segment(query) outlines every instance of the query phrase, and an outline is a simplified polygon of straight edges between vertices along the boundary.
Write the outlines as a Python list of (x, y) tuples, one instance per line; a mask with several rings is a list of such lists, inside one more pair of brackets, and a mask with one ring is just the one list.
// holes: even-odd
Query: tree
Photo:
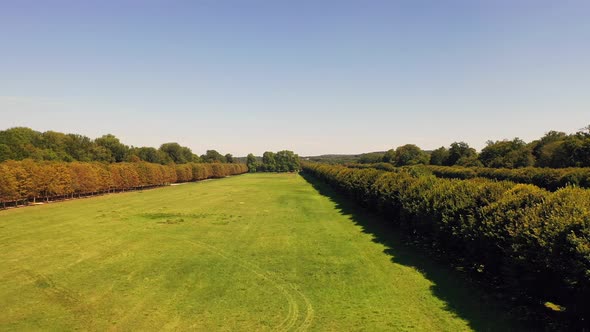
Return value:
[(478, 158), (477, 154), (467, 157), (463, 157), (459, 159), (455, 165), (459, 166), (468, 167), (483, 167), (483, 165), (479, 159)]
[(7, 166), (0, 164), (0, 201), (4, 209), (6, 206), (6, 202), (16, 201), (18, 198), (18, 183), (16, 178), (14, 174), (11, 169)]
[(47, 131), (41, 134), (40, 141), (37, 147), (44, 152), (42, 154), (42, 159), (46, 160), (74, 161), (74, 158), (66, 152), (66, 143), (69, 139), (68, 136), (62, 133), (53, 131)]
[(291, 172), (296, 171), (300, 169), (300, 164), (298, 155), (294, 154), (294, 151), (284, 150), (276, 153), (275, 157), (276, 165), (275, 170), (279, 172)]
[(129, 151), (129, 147), (121, 143), (120, 140), (111, 134), (107, 134), (95, 140), (95, 143), (99, 146), (103, 147), (110, 151), (112, 158), (114, 162), (122, 162), (127, 160), (127, 155)]
[(468, 159), (472, 158), (477, 155), (475, 149), (471, 148), (467, 143), (463, 142), (455, 142), (451, 144), (451, 145), (448, 151), (449, 155), (444, 165), (451, 166), (457, 164), (462, 159)]
[(88, 137), (80, 135), (72, 134), (67, 134), (64, 143), (64, 149), (67, 154), (74, 160), (86, 162), (96, 160), (93, 151), (96, 147), (96, 144)]
[(247, 163), (248, 171), (252, 173), (256, 172), (257, 170), (257, 161), (255, 156), (251, 153), (249, 154), (248, 154), (246, 159)]
[(390, 163), (394, 163), (395, 161), (395, 150), (391, 149), (387, 151), (383, 155), (381, 161), (383, 162)]
[(228, 154), (225, 155), (226, 162), (229, 163), (234, 163), (234, 160), (233, 155), (228, 153)]
[(33, 157), (38, 149), (36, 146), (42, 141), (41, 133), (25, 127), (15, 127), (0, 132), (0, 142), (10, 147), (12, 154), (12, 159), (16, 160), (20, 160)]
[(110, 150), (103, 146), (96, 145), (92, 147), (91, 151), (92, 159), (93, 161), (108, 162), (108, 163), (113, 162), (114, 158)]
[(143, 161), (149, 162), (152, 163), (159, 163), (157, 164), (163, 163), (162, 156), (165, 153), (156, 149), (152, 147), (141, 147), (139, 148), (135, 148), (131, 150), (131, 153), (137, 156)]
[(587, 137), (585, 133), (581, 132), (566, 137), (559, 145), (554, 148), (551, 160), (551, 167), (586, 167), (590, 166), (590, 137)]
[(192, 161), (193, 152), (189, 148), (180, 146), (178, 143), (173, 142), (171, 143), (166, 143), (161, 145), (159, 150), (165, 154), (175, 163), (179, 164), (183, 164)]
[(530, 166), (534, 164), (534, 158), (532, 154), (531, 149), (525, 142), (518, 138), (514, 138), (513, 140), (491, 141), (487, 141), (487, 146), (483, 148), (479, 156), (479, 159), (485, 167), (508, 168), (514, 168)]
[(0, 162), (4, 161), (9, 160), (15, 159), (15, 156), (11, 149), (9, 145), (5, 144), (0, 144)]
[(563, 132), (549, 131), (541, 138), (530, 143), (529, 146), (533, 155), (535, 159), (535, 166), (542, 167), (556, 167), (552, 165), (555, 163), (554, 156), (557, 147), (562, 144), (567, 137), (567, 134)]
[(396, 148), (395, 153), (394, 162), (396, 166), (401, 166), (421, 164), (427, 164), (429, 160), (429, 156), (417, 146), (413, 144), (407, 144)]
[(269, 151), (267, 151), (263, 153), (262, 161), (262, 165), (265, 171), (269, 172), (273, 172), (277, 171), (277, 167), (276, 158), (274, 153)]
[(444, 147), (440, 147), (440, 148), (433, 150), (430, 156), (430, 164), (433, 165), (445, 165), (449, 156), (449, 151)]
[(204, 162), (209, 163), (225, 163), (226, 161), (225, 157), (215, 150), (207, 150), (205, 154), (201, 156), (201, 158)]
[(358, 162), (364, 164), (377, 163), (382, 161), (384, 156), (384, 153), (380, 152), (371, 152), (373, 153), (368, 153), (362, 154), (359, 158)]

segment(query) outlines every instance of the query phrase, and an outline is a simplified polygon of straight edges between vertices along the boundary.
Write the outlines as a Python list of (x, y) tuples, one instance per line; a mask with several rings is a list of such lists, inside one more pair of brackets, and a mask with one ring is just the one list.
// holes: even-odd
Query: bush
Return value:
[[(393, 171), (309, 163), (302, 166), (304, 171), (352, 197), (363, 205), (378, 210), (408, 235), (452, 259), (497, 281), (505, 290), (517, 295), (562, 304), (571, 313), (583, 316), (588, 314), (590, 291), (590, 191), (570, 186), (551, 192), (533, 185), (479, 178), (475, 177), (479, 170), (472, 169), (429, 167), (433, 173), (453, 174), (467, 180), (438, 178), (419, 169), (399, 168)], [(554, 174), (544, 184), (553, 188), (567, 174), (581, 183), (587, 180), (585, 171), (568, 170), (563, 173), (531, 168), (513, 172), (500, 169), (493, 173), (485, 170), (489, 176), (533, 182), (540, 181), (544, 174)]]
[(568, 185), (577, 186), (584, 188), (590, 188), (590, 168), (559, 168), (561, 169), (529, 167), (515, 169), (501, 168), (472, 167), (452, 166), (421, 165), (402, 167), (394, 167), (393, 165), (384, 163), (378, 163), (376, 164), (348, 164), (347, 167), (351, 168), (374, 169), (398, 172), (403, 170), (408, 171), (417, 175), (425, 175), (432, 174), (439, 178), (462, 179), (472, 179), (478, 177), (501, 181), (511, 181), (517, 183), (528, 184), (532, 184), (550, 191), (555, 191)]

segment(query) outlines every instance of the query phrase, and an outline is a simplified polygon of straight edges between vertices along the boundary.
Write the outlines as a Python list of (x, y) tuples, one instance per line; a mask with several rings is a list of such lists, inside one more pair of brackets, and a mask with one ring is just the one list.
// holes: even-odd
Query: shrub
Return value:
[[(516, 179), (521, 181), (536, 182), (543, 178), (547, 180), (544, 185), (554, 188), (567, 175), (579, 184), (589, 180), (585, 170), (560, 170), (556, 172), (532, 168), (515, 171), (500, 169), (494, 171), (473, 169), (429, 167), (434, 174), (440, 173), (466, 179), (438, 178), (419, 169), (399, 168), (393, 171), (383, 171), (372, 168), (328, 165), (309, 163), (303, 165), (303, 170), (355, 199), (363, 205), (378, 210), (408, 235), (472, 269), (476, 269), (499, 283), (505, 290), (520, 296), (531, 297), (543, 302), (550, 301), (564, 305), (569, 312), (583, 317), (588, 314), (590, 291), (590, 190), (570, 186), (552, 192), (531, 184), (516, 184), (510, 181), (499, 181), (495, 179)], [(474, 178), (477, 174), (486, 174), (494, 179)]]

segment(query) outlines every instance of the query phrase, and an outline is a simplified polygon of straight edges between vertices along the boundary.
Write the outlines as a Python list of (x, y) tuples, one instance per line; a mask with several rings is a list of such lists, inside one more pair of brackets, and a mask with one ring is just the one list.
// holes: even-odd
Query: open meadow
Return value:
[(298, 174), (258, 173), (155, 189), (0, 211), (0, 330), (240, 330), (244, 331), (351, 330), (444, 331), (517, 329), (501, 313), (502, 309), (488, 300), (481, 292), (457, 278), (455, 273), (398, 244), (395, 239), (378, 240), (379, 220), (342, 200), (324, 195)]

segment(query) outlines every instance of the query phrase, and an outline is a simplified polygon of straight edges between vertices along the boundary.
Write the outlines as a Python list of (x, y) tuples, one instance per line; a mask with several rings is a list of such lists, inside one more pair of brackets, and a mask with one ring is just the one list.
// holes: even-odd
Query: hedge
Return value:
[(552, 191), (571, 185), (583, 188), (590, 188), (590, 168), (544, 168), (530, 167), (513, 169), (499, 168), (448, 166), (424, 165), (408, 166), (399, 168), (387, 163), (378, 163), (376, 164), (349, 164), (348, 167), (361, 169), (372, 168), (389, 171), (399, 171), (405, 168), (410, 168), (416, 171), (431, 173), (440, 178), (465, 179), (472, 179), (478, 177), (502, 181), (511, 181), (516, 183), (531, 184)]
[(570, 186), (553, 192), (528, 184), (518, 184), (507, 181), (494, 181), (481, 178), (465, 180), (449, 179), (412, 174), (411, 169), (399, 170), (393, 172), (374, 169), (359, 169), (343, 166), (308, 163), (303, 166), (304, 172), (330, 185), (339, 191), (352, 197), (363, 205), (378, 210), (405, 233), (435, 249), (454, 260), (460, 261), (464, 266), (485, 274), (506, 290), (527, 298), (556, 303), (566, 307), (569, 313), (588, 317), (590, 305), (590, 191)]

